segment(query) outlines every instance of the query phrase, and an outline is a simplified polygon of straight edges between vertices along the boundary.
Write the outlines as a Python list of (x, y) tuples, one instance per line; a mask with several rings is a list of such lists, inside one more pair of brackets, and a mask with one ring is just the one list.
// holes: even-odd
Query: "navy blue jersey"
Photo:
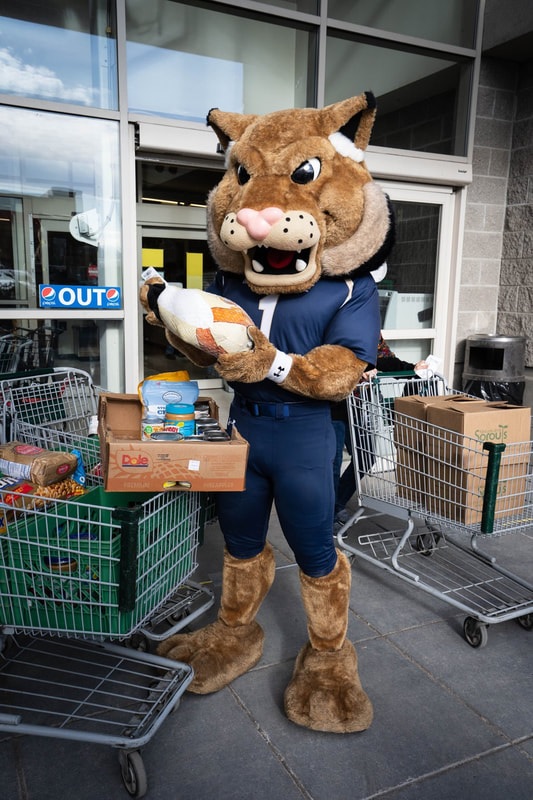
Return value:
[[(287, 353), (305, 355), (311, 350), (324, 344), (340, 345), (352, 351), (358, 358), (371, 366), (375, 366), (380, 330), (379, 298), (375, 282), (370, 275), (345, 281), (322, 278), (307, 291), (299, 294), (259, 295), (251, 291), (241, 276), (219, 270), (208, 291), (225, 297), (235, 302), (244, 309), (257, 326), (277, 349)], [(232, 383), (232, 388), (237, 392), (256, 401), (281, 402), (302, 398), (270, 380), (266, 379), (256, 384)]]

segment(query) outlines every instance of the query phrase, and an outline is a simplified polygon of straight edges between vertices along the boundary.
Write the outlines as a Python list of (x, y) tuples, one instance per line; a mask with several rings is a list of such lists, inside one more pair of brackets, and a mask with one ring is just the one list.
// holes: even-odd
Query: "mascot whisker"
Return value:
[(382, 266), (393, 243), (393, 222), (388, 199), (372, 178), (363, 159), (377, 111), (374, 96), (367, 92), (320, 109), (290, 109), (259, 116), (211, 110), (207, 119), (226, 154), (226, 172), (207, 200), (208, 242), (219, 271), (208, 291), (237, 305), (251, 321), (243, 347), (207, 351), (194, 336), (186, 336), (166, 308), (160, 313), (157, 299), (162, 290), (160, 278), (150, 278), (141, 289), (141, 301), (153, 323), (165, 326), (167, 339), (194, 363), (213, 366), (234, 390), (229, 416), (250, 445), (245, 491), (217, 494), (217, 514), (225, 542), (221, 602), (217, 620), (196, 632), (171, 636), (159, 646), (159, 654), (193, 665), (195, 677), (188, 690), (201, 694), (217, 691), (253, 667), (262, 655), (264, 632), (255, 618), (275, 576), (274, 552), (266, 537), (273, 503), (282, 529), (299, 568), (301, 595), (307, 620), (308, 640), (299, 653), (283, 702), (290, 721), (314, 730), (344, 733), (364, 730), (372, 723), (373, 707), (359, 680), (356, 651), (347, 636), (351, 580), (350, 562), (336, 549), (333, 534), (334, 501), (333, 464), (336, 443), (329, 405), (350, 395), (366, 368), (375, 364), (380, 328), (379, 299), (372, 271)]

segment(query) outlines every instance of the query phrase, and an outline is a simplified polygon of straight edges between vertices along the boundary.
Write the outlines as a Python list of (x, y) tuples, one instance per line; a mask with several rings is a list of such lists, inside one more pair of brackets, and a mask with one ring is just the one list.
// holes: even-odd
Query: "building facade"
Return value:
[[(325, 105), (369, 89), (378, 97), (378, 114), (367, 158), (369, 168), (391, 198), (397, 222), (397, 240), (385, 280), (379, 286), (384, 334), (399, 356), (415, 361), (431, 352), (442, 358), (444, 373), (455, 383), (459, 380), (465, 337), (478, 332), (528, 335), (532, 324), (531, 144), (531, 61), (498, 52), (498, 41), (486, 48), (482, 20), (491, 18), (492, 4), (476, 0), (400, 0), (380, 4), (367, 0), (311, 0), (175, 2), (171, 0), (55, 0), (42, 6), (24, 0), (0, 3), (0, 323), (2, 334), (37, 332), (51, 342), (55, 364), (80, 365), (107, 389), (133, 391), (144, 375), (189, 366), (166, 347), (160, 330), (145, 325), (137, 297), (143, 267), (156, 267), (167, 280), (188, 287), (205, 287), (216, 269), (206, 245), (205, 200), (224, 168), (214, 135), (204, 124), (210, 107), (259, 114), (282, 108)], [(202, 371), (191, 374), (208, 386), (214, 375)], [(528, 343), (528, 364), (533, 366), (533, 354)]]

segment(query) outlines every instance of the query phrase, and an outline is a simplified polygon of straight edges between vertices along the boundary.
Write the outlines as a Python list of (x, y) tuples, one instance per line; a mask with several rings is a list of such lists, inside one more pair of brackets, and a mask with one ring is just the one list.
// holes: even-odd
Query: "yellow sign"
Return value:
[(164, 249), (142, 248), (142, 268), (144, 269), (150, 267), (158, 269), (163, 269), (164, 263)]
[(186, 288), (192, 288), (203, 289), (203, 253), (186, 253)]

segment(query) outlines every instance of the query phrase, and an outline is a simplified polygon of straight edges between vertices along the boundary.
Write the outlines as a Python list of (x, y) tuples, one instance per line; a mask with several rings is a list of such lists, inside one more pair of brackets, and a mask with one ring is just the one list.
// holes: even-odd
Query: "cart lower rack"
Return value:
[[(404, 375), (384, 376), (359, 387), (348, 399), (351, 438), (357, 482), (357, 507), (337, 535), (339, 547), (351, 556), (363, 558), (466, 613), (463, 629), (466, 640), (474, 647), (485, 646), (488, 625), (515, 619), (527, 630), (533, 629), (533, 585), (498, 562), (493, 547), (496, 537), (533, 530), (533, 450), (531, 441), (495, 445), (425, 422), (421, 419), (395, 410), (396, 398), (415, 395), (430, 398), (461, 394), (449, 389), (441, 376), (423, 380)], [(389, 523), (391, 518), (400, 522), (401, 528)], [(363, 519), (367, 521), (364, 533), (360, 532)]]
[(192, 679), (192, 670), (188, 665), (153, 656), (131, 651), (124, 647), (105, 643), (23, 636), (13, 638), (4, 635), (0, 640), (0, 730), (18, 735), (27, 734), (103, 744), (119, 748), (119, 763), (124, 784), (131, 797), (141, 798), (147, 790), (146, 772), (139, 749), (150, 740), (177, 703)]

